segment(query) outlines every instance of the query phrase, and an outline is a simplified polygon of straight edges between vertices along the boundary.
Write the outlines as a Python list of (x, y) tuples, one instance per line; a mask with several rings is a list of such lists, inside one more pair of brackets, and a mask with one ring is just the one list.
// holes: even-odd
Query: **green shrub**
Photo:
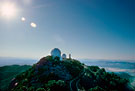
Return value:
[(97, 86), (93, 88), (91, 88), (87, 91), (106, 91), (104, 89), (98, 86)]
[(45, 58), (50, 61), (53, 61), (53, 57), (51, 56), (46, 56)]
[(28, 88), (28, 91), (34, 91), (35, 90), (34, 87), (32, 87), (32, 86)]
[(35, 91), (47, 91), (43, 88), (39, 88)]
[(88, 67), (91, 71), (96, 72), (100, 69), (98, 66), (88, 66)]
[(71, 60), (67, 59), (69, 60), (65, 60), (64, 59), (63, 64), (67, 69), (73, 77), (74, 77), (78, 76), (83, 69), (83, 66), (79, 61), (75, 60)]
[(19, 89), (22, 91), (27, 91), (28, 88), (25, 86), (23, 86)]
[(65, 82), (61, 80), (55, 81), (57, 80), (50, 80), (50, 82), (49, 80), (47, 84), (45, 84), (45, 87), (51, 91), (66, 91), (65, 85), (66, 86)]

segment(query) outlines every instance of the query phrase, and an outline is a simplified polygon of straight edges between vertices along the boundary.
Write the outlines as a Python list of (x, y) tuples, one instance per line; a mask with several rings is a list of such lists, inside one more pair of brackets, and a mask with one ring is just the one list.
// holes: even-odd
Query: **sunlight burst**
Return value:
[(17, 9), (15, 4), (10, 2), (6, 2), (0, 5), (0, 15), (4, 17), (8, 17), (8, 18), (12, 17), (16, 15)]

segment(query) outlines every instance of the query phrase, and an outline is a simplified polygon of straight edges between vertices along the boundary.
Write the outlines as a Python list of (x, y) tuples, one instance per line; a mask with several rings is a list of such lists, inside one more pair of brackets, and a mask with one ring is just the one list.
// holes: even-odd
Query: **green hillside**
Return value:
[(46, 56), (48, 57), (41, 58), (39, 62), (35, 64), (30, 68), (27, 71), (23, 72), (16, 76), (16, 78), (10, 83), (9, 90), (14, 91), (76, 91), (80, 90), (87, 91), (113, 91), (127, 91), (132, 90), (127, 87), (128, 81), (129, 83), (128, 79), (121, 78), (113, 73), (109, 73), (104, 70), (106, 69), (101, 69), (97, 66), (87, 66), (83, 64), (76, 60), (72, 59), (67, 59), (60, 61), (58, 57), (54, 59), (50, 56)]
[(12, 65), (10, 66), (6, 66), (0, 67), (0, 91), (4, 91), (8, 88), (9, 84), (14, 77), (19, 74), (25, 71), (31, 67), (32, 66), (24, 65), (21, 66), (17, 65)]

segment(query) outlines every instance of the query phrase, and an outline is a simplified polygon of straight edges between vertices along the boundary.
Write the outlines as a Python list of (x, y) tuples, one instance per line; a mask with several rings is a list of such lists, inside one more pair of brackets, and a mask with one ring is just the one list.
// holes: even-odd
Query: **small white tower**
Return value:
[(66, 54), (63, 54), (62, 57), (62, 59), (66, 59)]
[(71, 54), (69, 54), (69, 59), (71, 59)]
[(53, 58), (58, 57), (61, 59), (61, 53), (60, 49), (56, 48), (55, 48), (51, 51), (51, 55)]

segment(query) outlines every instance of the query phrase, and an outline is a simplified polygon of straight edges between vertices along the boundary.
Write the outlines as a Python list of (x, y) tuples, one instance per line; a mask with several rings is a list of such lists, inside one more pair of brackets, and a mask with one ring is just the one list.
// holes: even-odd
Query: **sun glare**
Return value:
[(13, 3), (7, 2), (0, 5), (0, 12), (1, 16), (9, 18), (15, 16), (17, 11), (16, 5)]

